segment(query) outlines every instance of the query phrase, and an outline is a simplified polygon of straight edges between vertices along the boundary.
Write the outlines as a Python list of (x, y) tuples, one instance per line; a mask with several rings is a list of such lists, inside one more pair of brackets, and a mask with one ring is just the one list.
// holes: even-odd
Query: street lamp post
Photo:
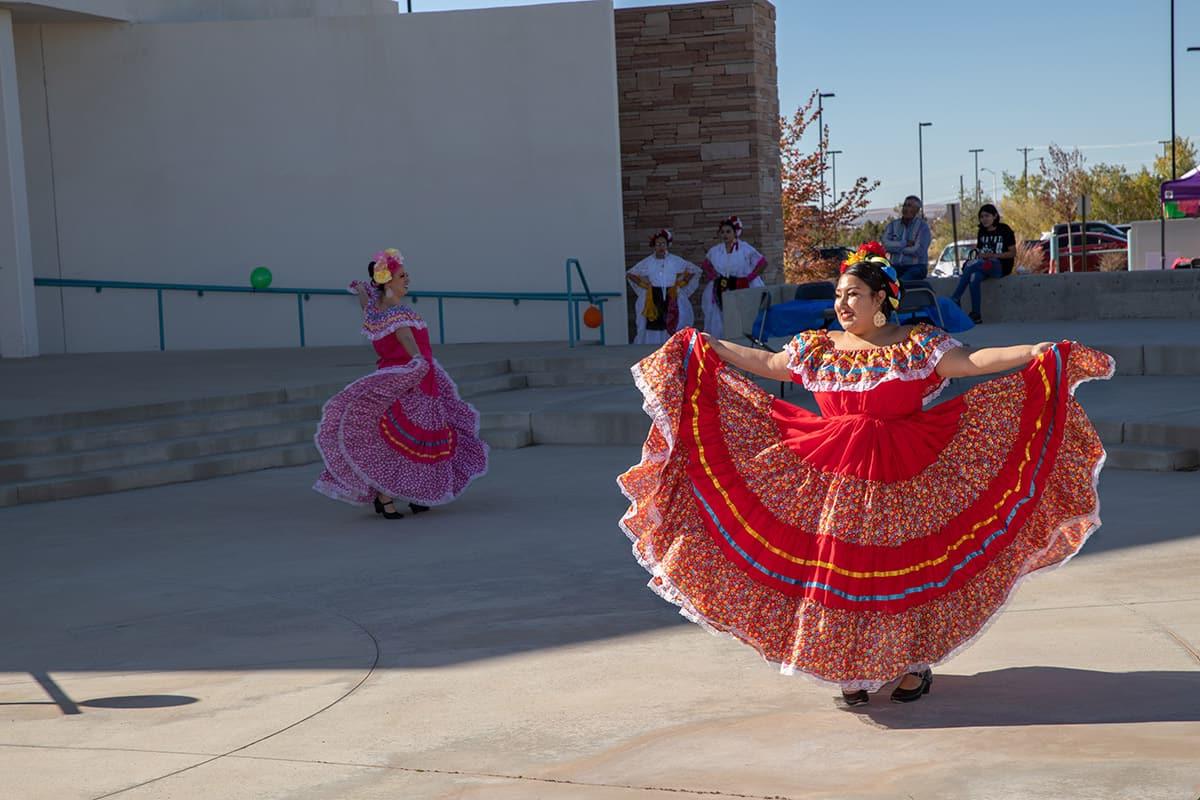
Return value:
[(840, 150), (831, 150), (827, 153), (831, 158), (832, 182), (832, 198), (835, 208), (838, 201), (836, 177), (836, 156), (844, 152)]
[(818, 91), (818, 127), (821, 175), (821, 188), (820, 207), (823, 215), (825, 211), (825, 135), (823, 121), (823, 100), (826, 98), (833, 98), (837, 95), (831, 92), (825, 93)]
[(981, 203), (980, 195), (979, 174), (979, 165), (978, 161), (979, 153), (984, 152), (985, 151), (981, 148), (971, 149), (968, 151), (974, 155), (975, 171), (975, 197), (976, 207)]
[(933, 122), (918, 122), (918, 144), (919, 166), (919, 191), (922, 204), (925, 202), (923, 183), (923, 128), (932, 126)]
[(994, 203), (999, 201), (997, 185), (997, 173), (993, 170), (984, 166), (981, 171), (990, 173), (992, 175), (993, 191), (991, 198)]

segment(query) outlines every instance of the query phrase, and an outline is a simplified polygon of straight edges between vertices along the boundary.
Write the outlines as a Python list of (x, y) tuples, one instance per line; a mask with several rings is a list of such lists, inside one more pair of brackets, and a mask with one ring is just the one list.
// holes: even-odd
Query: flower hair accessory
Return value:
[(897, 273), (888, 260), (886, 250), (879, 241), (871, 241), (863, 244), (842, 263), (840, 272), (844, 274), (849, 268), (861, 263), (868, 263), (875, 264), (883, 273), (891, 290), (891, 294), (888, 298), (893, 308), (898, 308), (901, 291)]
[(673, 234), (671, 230), (666, 228), (662, 228), (653, 234), (650, 238), (649, 243), (651, 247), (654, 247), (659, 238), (665, 238), (668, 244), (669, 245), (673, 243)]
[(736, 237), (740, 239), (743, 231), (743, 225), (738, 217), (735, 215), (724, 219), (719, 224), (719, 228), (723, 227), (727, 225), (733, 229)]
[(375, 263), (373, 274), (373, 279), (376, 284), (387, 284), (404, 265), (404, 258), (396, 248), (389, 248), (375, 254), (372, 259)]

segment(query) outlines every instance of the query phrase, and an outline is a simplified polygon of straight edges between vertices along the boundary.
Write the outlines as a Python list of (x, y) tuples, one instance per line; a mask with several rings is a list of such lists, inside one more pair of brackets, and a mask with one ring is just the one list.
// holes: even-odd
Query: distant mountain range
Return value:
[[(853, 223), (858, 227), (869, 221), (878, 222), (884, 222), (889, 218), (899, 217), (899, 211), (895, 208), (877, 208), (868, 210)], [(927, 219), (932, 220), (940, 218), (946, 214), (946, 204), (930, 204), (925, 207), (925, 215)]]

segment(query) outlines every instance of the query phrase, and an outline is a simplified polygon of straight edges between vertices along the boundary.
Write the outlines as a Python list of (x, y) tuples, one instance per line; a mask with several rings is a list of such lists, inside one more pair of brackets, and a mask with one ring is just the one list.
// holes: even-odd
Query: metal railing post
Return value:
[(164, 320), (163, 297), (163, 290), (160, 288), (156, 290), (158, 326), (160, 351), (165, 351), (165, 329)]
[(439, 344), (445, 344), (444, 311), (444, 298), (440, 295), (438, 298), (438, 314), (439, 336)]
[(296, 294), (298, 315), (300, 339), (300, 345), (303, 349), (306, 345), (305, 324), (303, 306), (303, 295), (299, 293)]

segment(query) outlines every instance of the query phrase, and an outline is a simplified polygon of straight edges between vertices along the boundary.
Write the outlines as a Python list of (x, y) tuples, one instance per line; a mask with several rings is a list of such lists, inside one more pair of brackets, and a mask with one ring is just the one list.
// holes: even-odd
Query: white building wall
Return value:
[[(1163, 236), (1159, 220), (1132, 223), (1129, 239), (1129, 269), (1134, 270), (1156, 270), (1161, 268), (1163, 251), (1162, 240)], [(1165, 229), (1166, 237), (1166, 265), (1169, 269), (1176, 259), (1181, 257), (1194, 258), (1200, 257), (1200, 219), (1178, 219), (1166, 221)]]
[[(612, 2), (594, 2), (463, 12), (183, 24), (18, 26), (19, 54), (22, 93), (36, 272), (46, 277), (248, 285), (249, 270), (262, 264), (274, 271), (274, 286), (336, 288), (362, 276), (374, 250), (398, 246), (408, 259), (414, 290), (563, 291), (565, 258), (581, 258), (594, 290), (622, 291), (623, 238)], [(153, 292), (38, 290), (44, 352), (155, 348), (159, 342)], [(293, 346), (299, 342), (294, 298), (166, 295), (165, 314), (168, 348)], [(561, 304), (446, 301), (447, 341), (566, 339), (565, 310)], [(305, 307), (309, 345), (355, 342), (357, 305), (349, 298), (314, 297)], [(625, 304), (609, 303), (608, 340), (624, 342)], [(416, 306), (437, 329), (433, 301)]]

